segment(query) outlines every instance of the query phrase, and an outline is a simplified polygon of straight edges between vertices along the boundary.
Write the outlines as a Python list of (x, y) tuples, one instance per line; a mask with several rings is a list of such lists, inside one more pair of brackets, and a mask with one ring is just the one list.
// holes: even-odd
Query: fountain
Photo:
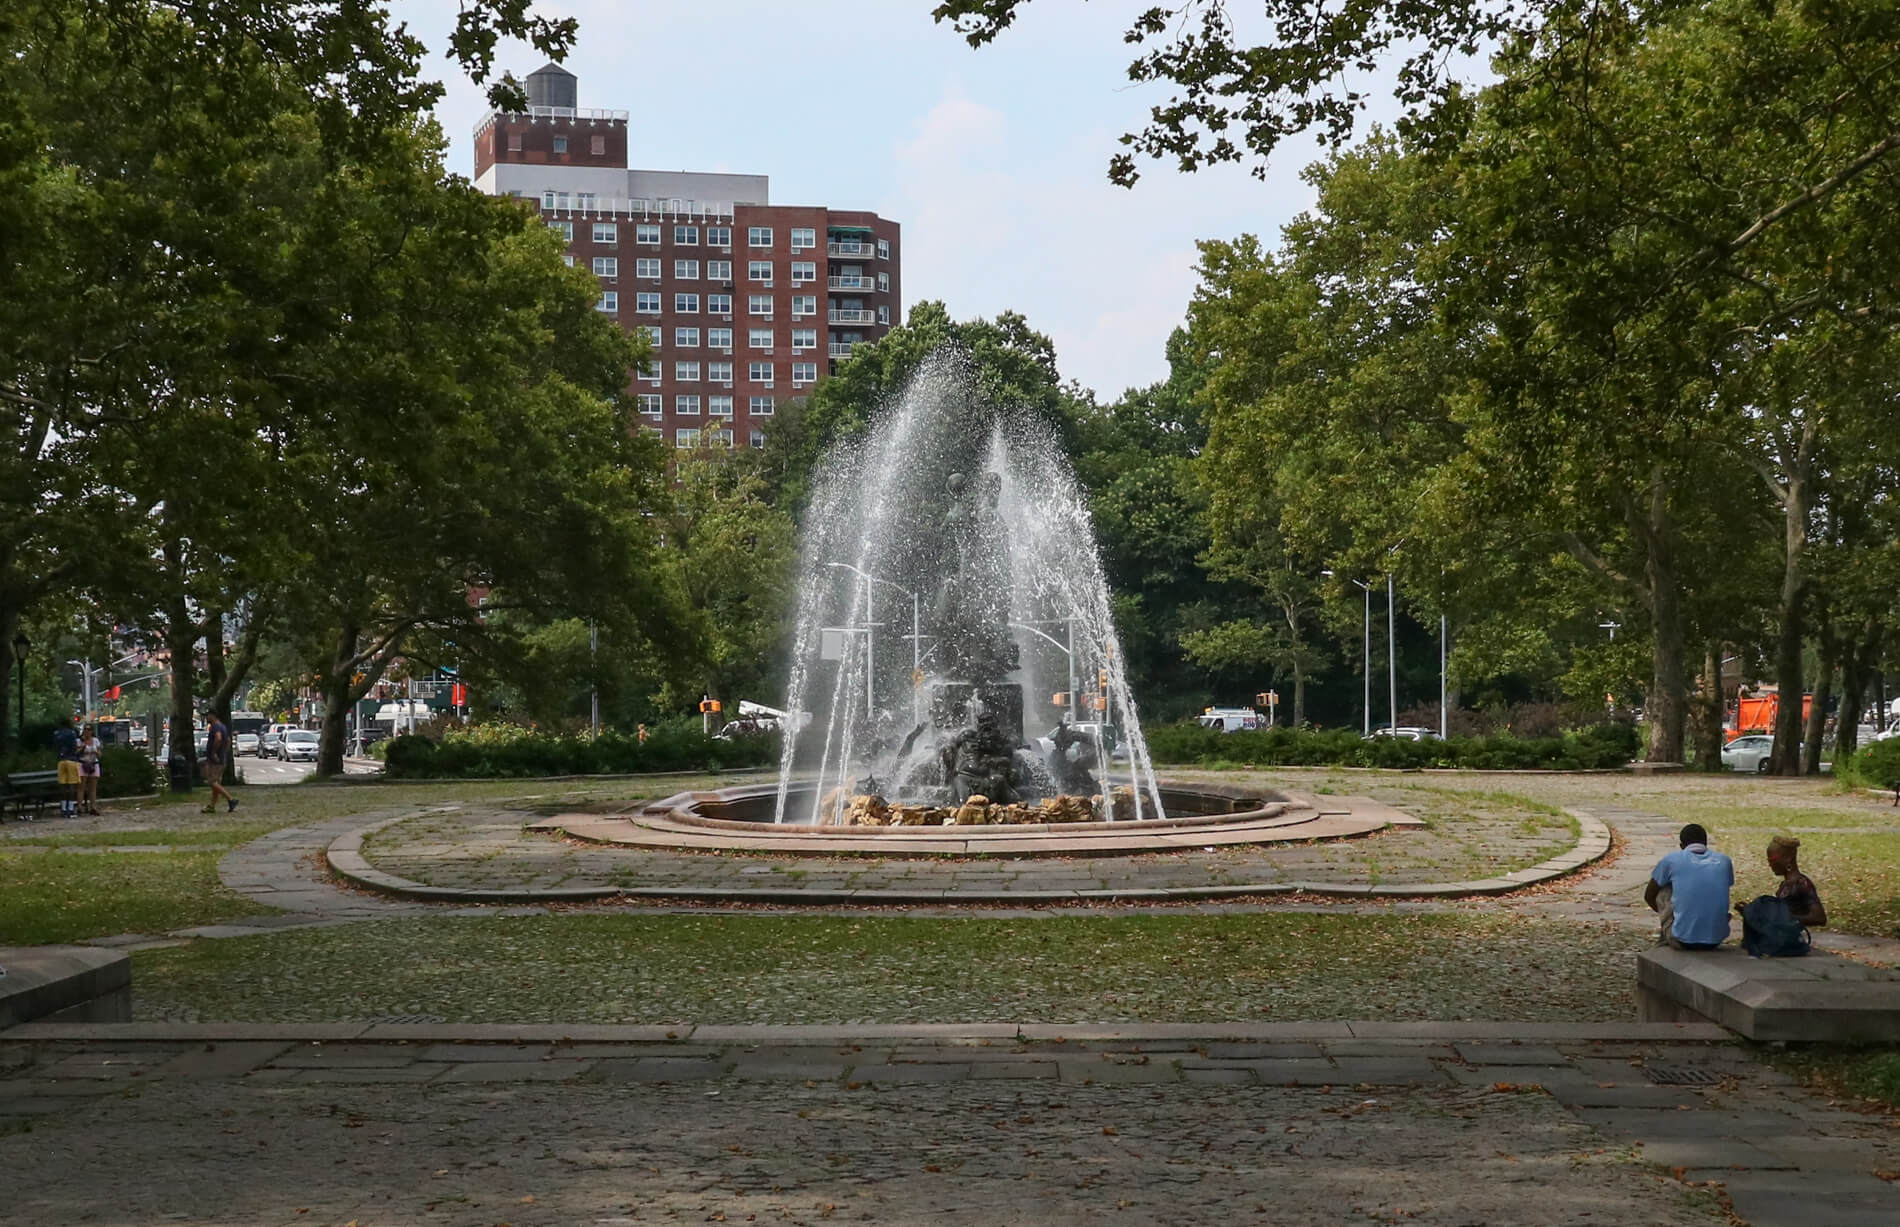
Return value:
[(928, 361), (862, 440), (834, 451), (818, 470), (806, 523), (788, 708), (799, 716), (785, 746), (772, 821), (816, 825), (972, 825), (1161, 819), (1165, 813), (1128, 685), (1085, 503), (1049, 426), (980, 397), (965, 361), (942, 352)]

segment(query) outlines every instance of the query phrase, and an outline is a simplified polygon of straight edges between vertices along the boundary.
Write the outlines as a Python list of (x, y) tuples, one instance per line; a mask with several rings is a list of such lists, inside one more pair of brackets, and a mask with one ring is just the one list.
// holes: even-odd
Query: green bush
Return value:
[(1900, 737), (1894, 737), (1873, 742), (1858, 750), (1844, 769), (1837, 767), (1837, 773), (1849, 784), (1856, 787), (1900, 790)]
[[(150, 794), (158, 790), (159, 771), (152, 759), (143, 750), (123, 745), (107, 745), (102, 748), (99, 796), (103, 799)], [(13, 751), (0, 761), (0, 774), (55, 769), (57, 761), (54, 751), (48, 748), (43, 750)]]
[(1144, 730), (1152, 758), (1158, 763), (1185, 765), (1237, 764), (1252, 766), (1343, 766), (1397, 769), (1439, 767), (1485, 770), (1541, 769), (1570, 770), (1622, 767), (1635, 757), (1640, 745), (1635, 727), (1622, 724), (1595, 725), (1557, 737), (1527, 738), (1499, 735), (1418, 741), (1385, 737), (1368, 740), (1351, 729), (1324, 730), (1280, 728), (1227, 733), (1193, 724), (1161, 726)]
[(489, 778), (716, 770), (769, 765), (779, 761), (780, 740), (777, 735), (750, 735), (723, 740), (705, 736), (696, 719), (687, 718), (653, 725), (646, 743), (628, 734), (609, 732), (597, 738), (551, 734), (507, 725), (484, 725), (449, 732), (438, 741), (414, 734), (389, 740), (384, 754), (385, 772), (389, 778)]

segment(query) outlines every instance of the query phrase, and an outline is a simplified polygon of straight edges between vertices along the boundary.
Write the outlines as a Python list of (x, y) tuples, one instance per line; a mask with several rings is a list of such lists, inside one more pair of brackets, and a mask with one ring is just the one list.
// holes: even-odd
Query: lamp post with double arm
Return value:
[[(1352, 584), (1361, 588), (1364, 595), (1364, 651), (1362, 674), (1364, 679), (1363, 716), (1363, 735), (1370, 738), (1370, 598), (1371, 586), (1367, 583), (1354, 578), (1347, 577)], [(1321, 573), (1327, 577), (1336, 577), (1336, 571), (1326, 570)]]

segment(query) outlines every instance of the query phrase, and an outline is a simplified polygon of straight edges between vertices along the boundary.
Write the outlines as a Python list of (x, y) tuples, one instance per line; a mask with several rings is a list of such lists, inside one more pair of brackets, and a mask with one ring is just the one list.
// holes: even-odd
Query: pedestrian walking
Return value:
[(61, 815), (67, 817), (75, 816), (78, 811), (81, 778), (80, 755), (80, 738), (73, 726), (71, 715), (61, 715), (52, 737), (57, 759), (57, 781), (65, 791), (61, 801)]
[(99, 815), (97, 803), (102, 770), (101, 766), (103, 745), (97, 734), (95, 726), (88, 723), (85, 727), (79, 745), (80, 781), (79, 800), (81, 812), (95, 816)]
[(212, 712), (207, 730), (204, 773), (212, 794), (212, 799), (203, 809), (202, 813), (214, 813), (217, 798), (222, 796), (227, 805), (227, 813), (235, 810), (239, 802), (225, 789), (223, 781), (226, 766), (230, 758), (230, 738), (228, 729), (216, 712)]

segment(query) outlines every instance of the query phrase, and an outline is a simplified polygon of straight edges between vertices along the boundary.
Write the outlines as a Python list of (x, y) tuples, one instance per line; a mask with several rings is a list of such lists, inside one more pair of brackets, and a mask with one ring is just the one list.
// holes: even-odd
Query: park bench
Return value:
[(1715, 1022), (1753, 1041), (1900, 1043), (1900, 971), (1867, 965), (1816, 949), (1803, 958), (1754, 958), (1733, 945), (1710, 951), (1684, 951), (1662, 946), (1638, 954), (1638, 1014), (1640, 1022)]
[(41, 770), (10, 773), (0, 778), (0, 821), (4, 821), (9, 808), (18, 817), (28, 821), (27, 810), (31, 805), (34, 819), (38, 817), (48, 802), (59, 800), (62, 795), (62, 786), (58, 784), (57, 770)]

